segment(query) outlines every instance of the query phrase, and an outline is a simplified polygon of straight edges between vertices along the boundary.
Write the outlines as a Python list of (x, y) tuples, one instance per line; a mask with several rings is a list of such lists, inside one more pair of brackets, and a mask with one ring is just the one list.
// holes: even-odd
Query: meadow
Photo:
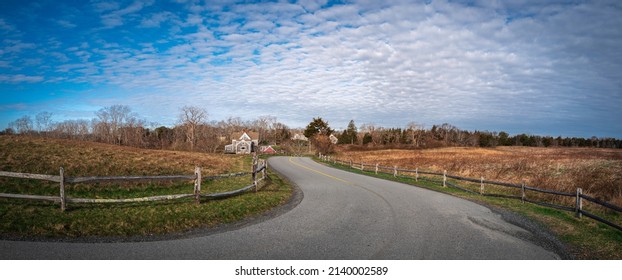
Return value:
[(622, 150), (614, 149), (579, 148), (547, 148), (525, 147), (469, 148), (455, 148), (446, 148), (419, 150), (393, 150), (353, 151), (343, 150), (338, 153), (339, 158), (372, 164), (378, 163), (384, 166), (397, 166), (403, 169), (416, 169), (440, 172), (446, 169), (449, 174), (478, 179), (482, 177), (489, 180), (519, 184), (523, 182), (528, 185), (552, 190), (568, 192), (575, 192), (577, 188), (582, 188), (584, 193), (618, 205), (622, 205)]
[[(198, 228), (204, 228), (232, 222), (263, 213), (287, 202), (291, 194), (291, 188), (273, 174), (269, 174), (269, 179), (257, 193), (251, 192), (227, 199), (203, 201), (197, 205), (191, 198), (171, 201), (122, 204), (70, 204), (66, 212), (61, 212), (57, 203), (0, 198), (0, 236), (12, 238), (52, 237), (111, 236), (157, 235), (183, 232)], [(51, 139), (23, 136), (0, 136), (0, 171), (58, 175), (60, 167), (64, 168), (66, 177), (100, 176), (193, 175), (195, 166), (201, 166), (203, 178), (214, 175), (238, 172), (247, 172), (251, 170), (251, 156), (245, 156), (142, 149), (82, 141)], [(193, 193), (193, 180), (172, 182), (92, 183), (66, 184), (66, 197), (95, 198), (128, 198), (186, 193)], [(22, 194), (58, 196), (59, 188), (57, 183), (34, 180), (0, 177), (0, 192)], [(203, 182), (201, 193), (206, 194), (236, 190), (251, 183), (251, 175)]]

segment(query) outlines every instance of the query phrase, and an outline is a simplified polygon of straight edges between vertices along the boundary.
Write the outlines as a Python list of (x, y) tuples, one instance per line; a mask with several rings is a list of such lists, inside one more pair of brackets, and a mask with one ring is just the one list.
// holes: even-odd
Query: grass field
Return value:
[(582, 188), (584, 193), (618, 205), (622, 205), (622, 150), (582, 148), (545, 148), (523, 147), (499, 147), (497, 148), (446, 148), (422, 150), (388, 150), (366, 151), (343, 151), (338, 154), (339, 158), (373, 164), (378, 163), (385, 166), (398, 166), (402, 168), (426, 170), (441, 172), (446, 169), (449, 174), (478, 179), (483, 176), (487, 180), (491, 180), (519, 184), (524, 182), (528, 185), (548, 189), (573, 193), (578, 188)]
[[(484, 177), (488, 180), (519, 183), (523, 181), (532, 186), (568, 192), (574, 192), (578, 186), (584, 189), (584, 193), (610, 202), (617, 205), (622, 205), (622, 150), (561, 148), (557, 149), (518, 147), (501, 147), (494, 149), (470, 148), (448, 148), (424, 150), (414, 150), (342, 151), (337, 155), (341, 160), (350, 160), (372, 164), (378, 163), (384, 166), (398, 166), (402, 169), (415, 169), (433, 171), (447, 170), (450, 174), (473, 178)], [(437, 183), (430, 183), (401, 178), (394, 179), (392, 175), (376, 175), (384, 178), (422, 186), (498, 207), (520, 213), (542, 223), (558, 236), (560, 240), (567, 244), (571, 254), (577, 259), (622, 259), (622, 232), (606, 225), (585, 217), (581, 219), (575, 218), (573, 213), (506, 198), (488, 197), (468, 193), (452, 188), (443, 188)], [(622, 224), (622, 214), (588, 203), (586, 209), (618, 224)], [(486, 192), (504, 193), (501, 187), (495, 189), (491, 186), (486, 186)], [(463, 182), (456, 183), (477, 192), (480, 186), (471, 186)], [(554, 203), (564, 204), (572, 206), (573, 202), (557, 199)], [(510, 190), (504, 194), (517, 195)], [(373, 172), (365, 173), (374, 176)]]
[[(61, 212), (57, 203), (9, 199), (0, 199), (0, 235), (18, 237), (126, 236), (174, 233), (231, 222), (262, 213), (287, 202), (291, 194), (291, 188), (271, 173), (270, 178), (257, 193), (248, 193), (228, 199), (204, 201), (198, 205), (191, 199), (157, 202), (122, 204), (70, 204), (67, 212)], [(66, 177), (92, 176), (193, 175), (195, 166), (201, 166), (203, 176), (245, 171), (251, 171), (251, 157), (242, 156), (139, 149), (89, 142), (14, 136), (0, 136), (0, 170), (5, 171), (57, 175), (61, 166), (65, 168)], [(93, 198), (128, 198), (187, 193), (193, 193), (193, 181), (155, 182), (70, 184), (66, 188), (66, 197)], [(0, 192), (10, 193), (57, 196), (59, 191), (58, 183), (0, 177)], [(202, 182), (202, 193), (215, 193), (234, 190), (250, 184), (252, 178), (247, 176)]]

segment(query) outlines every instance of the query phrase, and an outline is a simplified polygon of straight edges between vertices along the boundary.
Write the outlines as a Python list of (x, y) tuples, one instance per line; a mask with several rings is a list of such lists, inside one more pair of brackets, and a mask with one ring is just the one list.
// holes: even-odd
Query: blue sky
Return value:
[(336, 128), (344, 128), (351, 118), (359, 125), (366, 124), (389, 127), (403, 127), (411, 121), (429, 127), (434, 124), (449, 123), (463, 129), (558, 136), (603, 137), (622, 137), (622, 1), (588, 1), (400, 1), (221, 1), (23, 1), (2, 0), (0, 7), (0, 130), (19, 117), (46, 111), (53, 113), (53, 120), (92, 119), (99, 108), (118, 104), (127, 105), (144, 119), (163, 125), (175, 125), (180, 107), (191, 105), (205, 108), (211, 121), (239, 117), (249, 120), (269, 114), (292, 127), (302, 127), (320, 115)]

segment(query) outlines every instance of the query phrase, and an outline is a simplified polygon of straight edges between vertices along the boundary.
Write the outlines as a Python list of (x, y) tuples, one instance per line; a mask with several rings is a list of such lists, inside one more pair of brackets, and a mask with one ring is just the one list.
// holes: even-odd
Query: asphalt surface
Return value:
[(294, 208), (257, 222), (251, 222), (225, 230), (214, 231), (203, 235), (159, 241), (102, 243), (46, 242), (0, 240), (0, 259), (265, 259), (269, 260), (280, 259), (560, 259), (559, 255), (541, 246), (538, 235), (534, 232), (505, 221), (500, 214), (480, 205), (448, 195), (407, 185), (350, 173), (325, 166), (306, 158), (275, 157), (270, 159), (270, 166), (298, 186), (304, 197)]

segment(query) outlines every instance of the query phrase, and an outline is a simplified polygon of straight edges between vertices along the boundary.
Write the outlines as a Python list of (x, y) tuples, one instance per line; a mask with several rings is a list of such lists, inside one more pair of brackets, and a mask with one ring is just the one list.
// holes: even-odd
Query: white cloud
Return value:
[(161, 12), (153, 14), (149, 17), (145, 18), (143, 18), (140, 24), (141, 27), (145, 27), (149, 28), (160, 27), (162, 23), (173, 20), (177, 19), (177, 16), (171, 12), (165, 11), (166, 12)]
[(5, 19), (1, 18), (0, 19), (0, 31), (3, 31), (1, 32), (6, 33), (11, 32), (15, 30), (15, 27), (7, 22)]
[(0, 83), (8, 83), (12, 84), (23, 83), (34, 83), (43, 81), (44, 78), (41, 76), (29, 76), (21, 74), (11, 75), (0, 74)]
[(26, 43), (20, 40), (5, 39), (2, 43), (4, 46), (1, 50), (5, 53), (17, 53), (21, 52), (25, 50), (32, 49), (36, 48), (36, 45), (32, 43)]
[(327, 3), (327, 0), (302, 0), (297, 2), (308, 12), (314, 12), (321, 8), (321, 7)]
[(120, 6), (118, 2), (114, 1), (94, 1), (93, 4), (94, 9), (98, 12), (103, 12), (113, 10), (117, 10)]
[(113, 28), (124, 24), (124, 17), (128, 15), (136, 13), (142, 10), (144, 7), (152, 5), (154, 1), (136, 1), (126, 7), (118, 10), (119, 4), (108, 3), (96, 5), (96, 9), (99, 9), (100, 12), (105, 11), (111, 11), (107, 13), (102, 15), (101, 16), (101, 20), (106, 28)]
[(56, 23), (57, 24), (62, 27), (67, 28), (75, 28), (77, 25), (67, 20), (57, 20)]

